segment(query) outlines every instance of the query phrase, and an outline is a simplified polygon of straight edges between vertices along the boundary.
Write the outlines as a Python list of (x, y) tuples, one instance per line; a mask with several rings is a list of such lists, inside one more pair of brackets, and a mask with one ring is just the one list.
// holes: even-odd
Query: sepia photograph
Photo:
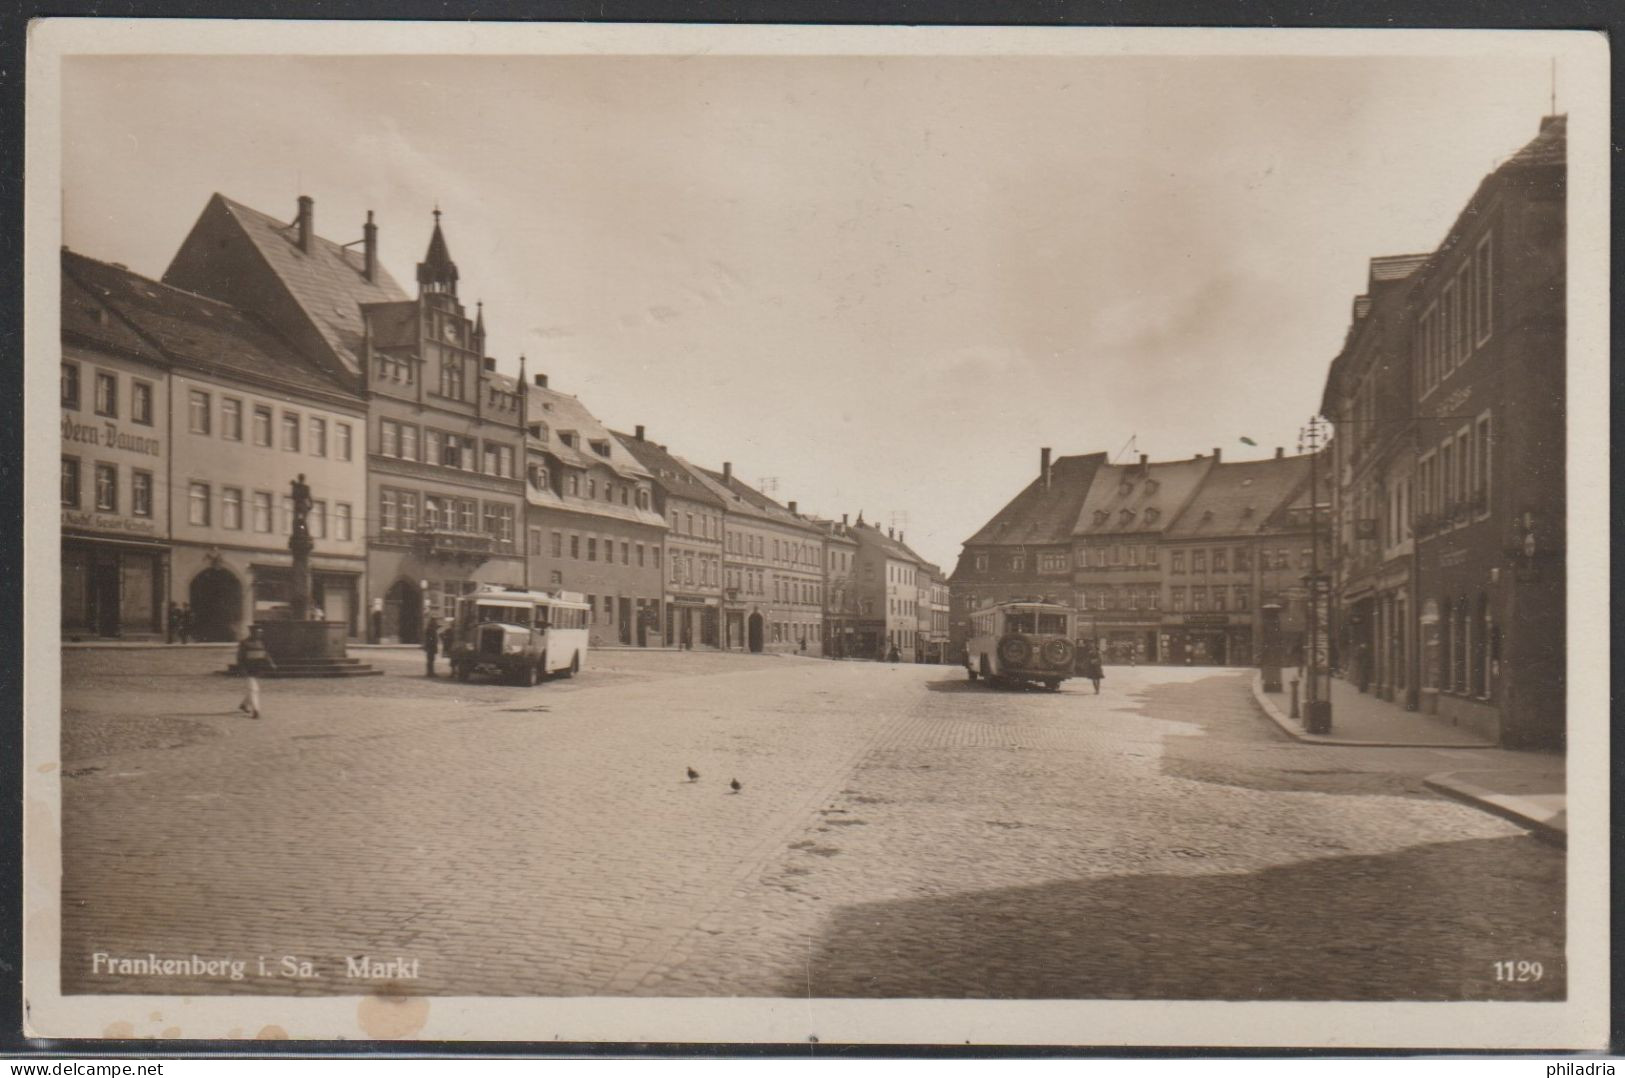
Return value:
[(1608, 45), (1591, 33), (468, 25), (46, 19), (31, 32), (28, 151), (26, 999), (33, 1036), (1342, 1046), (1597, 1049), (1607, 1044), (1607, 498), (1607, 426)]

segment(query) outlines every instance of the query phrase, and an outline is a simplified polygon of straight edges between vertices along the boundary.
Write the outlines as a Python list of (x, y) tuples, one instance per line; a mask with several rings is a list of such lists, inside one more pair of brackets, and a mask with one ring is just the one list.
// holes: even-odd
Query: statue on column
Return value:
[(289, 548), (292, 556), (291, 581), (291, 593), (289, 599), (289, 615), (296, 620), (304, 620), (312, 615), (312, 585), (308, 559), (314, 545), (309, 532), (308, 519), (313, 503), (309, 486), (305, 482), (305, 477), (302, 472), (291, 484), (292, 519), (290, 529)]

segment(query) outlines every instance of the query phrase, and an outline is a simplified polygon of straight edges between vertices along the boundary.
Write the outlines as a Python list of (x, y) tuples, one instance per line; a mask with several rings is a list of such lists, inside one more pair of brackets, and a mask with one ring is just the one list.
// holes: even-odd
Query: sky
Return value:
[(63, 64), (63, 243), (158, 278), (213, 191), (291, 221), (300, 193), (314, 198), (317, 232), (341, 243), (359, 239), (367, 210), (376, 213), (383, 265), (409, 289), (438, 205), (465, 303), (484, 300), (489, 352), (513, 375), (520, 357), (619, 431), (637, 426), (690, 462), (733, 472), (805, 512), (899, 525), (913, 549), (951, 572), (963, 542), (1037, 474), (1041, 446), (1063, 455), (1134, 448), (1163, 460), (1223, 449), (1227, 460), (1294, 451), (1342, 342), (1371, 257), (1434, 249), (1485, 174), (1535, 136), (1551, 90), (1549, 62), (1531, 57), (779, 57), (691, 56), (71, 57)]

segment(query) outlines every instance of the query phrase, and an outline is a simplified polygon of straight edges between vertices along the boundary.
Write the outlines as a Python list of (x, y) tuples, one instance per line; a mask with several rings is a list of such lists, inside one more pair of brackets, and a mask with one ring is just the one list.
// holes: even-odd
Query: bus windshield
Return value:
[(527, 607), (480, 605), (476, 607), (475, 618), (478, 623), (494, 622), (525, 627), (529, 628), (531, 621), (531, 610)]
[(1006, 616), (1006, 632), (1013, 633), (1066, 635), (1068, 631), (1067, 626), (1067, 617), (1064, 613), (1031, 611), (1011, 611)]

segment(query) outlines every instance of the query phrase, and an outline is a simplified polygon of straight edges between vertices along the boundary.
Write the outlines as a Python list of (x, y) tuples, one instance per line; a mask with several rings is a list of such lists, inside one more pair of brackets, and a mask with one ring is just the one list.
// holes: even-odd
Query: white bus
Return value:
[(1050, 691), (1058, 690), (1060, 683), (1073, 675), (1076, 652), (1073, 640), (1080, 616), (1070, 608), (1059, 604), (1031, 601), (1012, 601), (997, 604), (972, 612), (965, 664), (970, 680), (981, 678), (993, 686), (1014, 686), (1026, 683), (1041, 683)]
[(568, 678), (581, 670), (588, 647), (589, 607), (581, 594), (566, 592), (548, 593), (486, 584), (458, 599), (448, 657), (454, 677), (467, 682), (476, 672), (493, 673), (520, 684), (532, 686), (545, 677), (556, 673)]

